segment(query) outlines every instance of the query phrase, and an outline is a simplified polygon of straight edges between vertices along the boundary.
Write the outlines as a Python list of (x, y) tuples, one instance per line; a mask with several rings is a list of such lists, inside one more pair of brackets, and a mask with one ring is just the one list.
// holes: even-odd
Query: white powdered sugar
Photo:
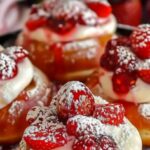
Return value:
[(3, 53), (0, 53), (0, 74), (2, 75), (1, 79), (2, 77), (2, 80), (6, 80), (8, 78), (12, 78), (14, 74), (14, 70), (16, 73), (17, 69), (16, 65), (17, 65), (15, 61), (7, 55)]
[(24, 101), (20, 100), (16, 101), (14, 101), (8, 111), (9, 115), (8, 118), (8, 122), (12, 124), (12, 125), (16, 123), (16, 118), (19, 118), (21, 114), (24, 110)]
[[(8, 80), (10, 81), (4, 80), (5, 81), (0, 81), (0, 98), (2, 102), (1, 104), (0, 102), (0, 106), (1, 108), (12, 102), (21, 92), (22, 91), (27, 87), (32, 80), (33, 76), (33, 67), (30, 61), (28, 60), (30, 59), (25, 58), (23, 61), (18, 64), (18, 73), (14, 78), (10, 79)], [(28, 73), (27, 75), (25, 74)]]
[(117, 51), (119, 59), (120, 60), (118, 60), (120, 65), (128, 65), (129, 63), (128, 69), (130, 70), (134, 70), (136, 67), (136, 63), (135, 62), (136, 58), (135, 54), (130, 51), (130, 48), (122, 46), (117, 46)]
[(150, 120), (150, 103), (143, 103), (145, 104), (140, 104), (138, 108), (139, 113), (146, 119)]
[(27, 50), (24, 49), (20, 46), (10, 46), (12, 47), (7, 47), (6, 50), (5, 50), (8, 55), (15, 60), (17, 60), (17, 58), (20, 58), (25, 56), (29, 54)]
[(132, 46), (135, 48), (142, 48), (146, 47), (148, 42), (150, 42), (150, 25), (148, 24), (144, 24), (139, 26), (138, 27), (132, 34), (132, 37), (135, 38), (136, 38), (136, 45), (135, 42)]
[[(87, 134), (92, 133), (94, 136), (99, 137), (102, 135), (106, 135), (112, 137), (116, 143), (117, 145), (118, 150), (134, 150), (132, 149), (136, 150), (141, 149), (141, 146), (140, 137), (137, 131), (125, 118), (123, 123), (118, 126), (114, 126), (101, 123), (99, 120), (92, 117), (88, 117), (79, 115), (72, 118), (70, 119), (73, 120), (76, 122), (78, 122), (77, 132), (81, 133), (81, 135), (83, 131), (86, 134), (87, 131)], [(138, 144), (136, 147), (134, 142), (135, 142)]]

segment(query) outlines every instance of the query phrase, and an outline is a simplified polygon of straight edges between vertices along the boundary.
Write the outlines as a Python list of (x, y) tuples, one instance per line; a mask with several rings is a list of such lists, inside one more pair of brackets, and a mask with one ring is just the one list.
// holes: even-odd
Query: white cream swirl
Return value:
[(0, 81), (0, 109), (4, 107), (13, 101), (29, 84), (32, 80), (33, 76), (33, 66), (31, 62), (30, 62), (28, 58), (25, 58), (24, 60), (19, 63), (18, 64), (18, 74), (13, 78), (9, 80), (4, 81)]

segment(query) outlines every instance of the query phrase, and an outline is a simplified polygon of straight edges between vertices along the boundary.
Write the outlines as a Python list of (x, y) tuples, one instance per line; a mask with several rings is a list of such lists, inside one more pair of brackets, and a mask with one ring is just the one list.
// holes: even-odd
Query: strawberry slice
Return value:
[(84, 84), (80, 82), (72, 81), (67, 83), (60, 89), (55, 97), (55, 98), (58, 102), (57, 111), (58, 111), (58, 115), (60, 118), (61, 119), (68, 119), (68, 118), (76, 115), (79, 114), (88, 116), (93, 114), (94, 108), (94, 99), (93, 95), (89, 89), (89, 88), (84, 85)]
[(113, 85), (113, 89), (116, 93), (123, 94), (127, 94), (131, 88), (135, 86), (137, 78), (136, 72), (124, 72), (124, 71), (120, 69), (122, 71), (119, 73), (114, 73), (113, 77), (112, 78)]
[(97, 105), (94, 112), (93, 117), (94, 117), (100, 120), (102, 123), (107, 124), (114, 125), (118, 126), (119, 124), (123, 123), (123, 121), (125, 113), (124, 107), (120, 104), (107, 104), (103, 105)]
[(37, 126), (31, 126), (26, 129), (24, 134), (23, 138), (28, 146), (33, 149), (38, 150), (50, 150), (54, 148), (60, 147), (66, 144), (67, 142), (67, 138), (68, 136), (66, 132), (66, 127), (64, 125), (60, 124), (51, 123), (47, 123), (47, 125), (41, 124)]
[(67, 133), (70, 135), (76, 136), (77, 137), (81, 136), (88, 135), (92, 134), (93, 135), (97, 134), (97, 129), (95, 128), (96, 126), (99, 127), (100, 123), (101, 122), (97, 119), (92, 117), (83, 116), (81, 115), (77, 115), (73, 117), (68, 119), (66, 125), (67, 129)]
[(147, 69), (138, 71), (138, 76), (145, 82), (150, 84), (150, 70), (145, 70)]
[(92, 135), (85, 135), (87, 136), (82, 136), (76, 139), (73, 144), (72, 149), (75, 150), (94, 150), (98, 149), (98, 143), (96, 142), (96, 138)]
[(2, 52), (0, 54), (0, 80), (6, 80), (11, 79), (17, 75), (18, 69), (15, 61), (10, 57)]
[(5, 52), (7, 54), (11, 57), (17, 62), (20, 62), (21, 61), (29, 55), (29, 54), (26, 50), (21, 47), (17, 46), (19, 47), (15, 46), (11, 46), (13, 47), (8, 47)]
[(82, 136), (76, 139), (73, 144), (73, 150), (86, 150), (84, 149), (89, 150), (111, 150), (109, 149), (113, 150), (116, 150), (117, 148), (117, 146), (113, 139), (107, 136), (103, 136), (103, 135), (97, 138), (95, 136), (91, 135), (85, 135), (87, 136)]
[(104, 18), (109, 16), (111, 14), (112, 10), (111, 5), (110, 7), (109, 3), (105, 2), (102, 2), (98, 0), (93, 0), (95, 1), (91, 0), (85, 0), (86, 3), (89, 8), (96, 12), (96, 14), (100, 17), (104, 17)]
[(99, 140), (98, 142), (99, 144), (99, 148), (103, 150), (111, 150), (109, 149), (113, 150), (117, 150), (118, 148), (117, 149), (117, 144), (115, 142), (111, 137), (104, 135), (102, 135)]
[(133, 48), (133, 50), (136, 54), (136, 55), (142, 59), (145, 59), (150, 58), (150, 25), (148, 24), (144, 24), (139, 26), (138, 27), (136, 30), (135, 29), (131, 35), (130, 40), (131, 38), (131, 44)]
[(37, 29), (38, 28), (46, 25), (47, 23), (47, 18), (43, 17), (38, 17), (34, 18), (30, 18), (26, 23), (26, 27), (30, 30), (32, 31)]

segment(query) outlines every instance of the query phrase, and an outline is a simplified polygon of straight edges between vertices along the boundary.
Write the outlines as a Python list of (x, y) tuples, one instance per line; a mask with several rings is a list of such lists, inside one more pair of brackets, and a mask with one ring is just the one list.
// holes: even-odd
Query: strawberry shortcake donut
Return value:
[(24, 49), (21, 47), (12, 46), (5, 49), (3, 47), (0, 52), (0, 145), (3, 144), (11, 144), (16, 142), (19, 141), (24, 131), (28, 124), (25, 118), (29, 109), (30, 109), (34, 106), (40, 105), (44, 106), (49, 105), (51, 97), (52, 82), (51, 84), (46, 77), (38, 68), (34, 67), (28, 58), (28, 52)]
[(34, 64), (46, 73), (50, 79), (64, 82), (65, 81), (76, 79), (80, 80), (84, 80), (88, 76), (99, 66), (99, 59), (103, 52), (105, 43), (109, 40), (114, 33), (116, 29), (116, 21), (114, 17), (111, 12), (111, 7), (107, 1), (103, 1), (97, 0), (93, 1), (89, 0), (45, 0), (42, 4), (38, 5), (32, 7), (30, 16), (27, 22), (23, 31), (16, 42), (20, 45), (24, 45), (23, 46), (30, 51), (30, 57)]
[(126, 110), (126, 114), (129, 120), (138, 128), (142, 138), (144, 145), (150, 145), (150, 98), (149, 94), (150, 90), (150, 24), (144, 24), (137, 27), (133, 32), (130, 37), (120, 37), (109, 41), (106, 47), (106, 50), (104, 54), (101, 59), (99, 72), (97, 72), (89, 79), (87, 84), (92, 90), (95, 94), (103, 96), (107, 99), (113, 101), (117, 101), (125, 106)]
[(94, 150), (142, 150), (142, 144), (140, 136), (136, 128), (126, 119), (124, 115), (125, 111), (121, 104), (112, 104), (108, 103), (104, 100), (99, 97), (95, 97), (87, 87), (82, 83), (77, 81), (73, 81), (67, 83), (60, 89), (56, 95), (52, 100), (50, 106), (46, 107), (35, 107), (28, 112), (27, 119), (30, 125), (25, 131), (22, 140), (20, 144), (20, 150), (27, 150), (31, 149), (36, 150), (87, 150), (85, 149)]

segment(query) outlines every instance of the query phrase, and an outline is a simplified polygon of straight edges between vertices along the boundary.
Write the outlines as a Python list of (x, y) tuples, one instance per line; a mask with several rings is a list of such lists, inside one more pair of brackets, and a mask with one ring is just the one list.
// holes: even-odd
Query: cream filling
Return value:
[(101, 87), (105, 95), (112, 99), (117, 100), (125, 100), (131, 102), (139, 103), (150, 102), (150, 85), (144, 82), (139, 78), (137, 79), (135, 87), (134, 87), (126, 94), (121, 95), (120, 93), (120, 95), (114, 92), (112, 82), (112, 77), (113, 73), (112, 72), (102, 71), (101, 69), (103, 75), (101, 76), (100, 77), (99, 82), (100, 80)]
[(18, 74), (12, 79), (4, 81), (0, 81), (0, 109), (4, 107), (8, 104), (12, 102), (29, 84), (32, 80), (33, 76), (33, 68), (32, 63), (28, 60), (30, 59), (25, 58), (22, 62), (18, 64)]
[(107, 23), (103, 23), (102, 25), (95, 27), (91, 26), (86, 26), (78, 25), (71, 33), (64, 35), (58, 34), (54, 32), (48, 28), (40, 28), (36, 30), (31, 32), (26, 29), (25, 28), (24, 34), (28, 36), (30, 39), (35, 40), (41, 42), (49, 43), (52, 42), (59, 42), (68, 41), (81, 40), (87, 38), (96, 37), (101, 36), (107, 34), (113, 34), (115, 32), (117, 24), (116, 21), (115, 17), (112, 15), (111, 15)]

